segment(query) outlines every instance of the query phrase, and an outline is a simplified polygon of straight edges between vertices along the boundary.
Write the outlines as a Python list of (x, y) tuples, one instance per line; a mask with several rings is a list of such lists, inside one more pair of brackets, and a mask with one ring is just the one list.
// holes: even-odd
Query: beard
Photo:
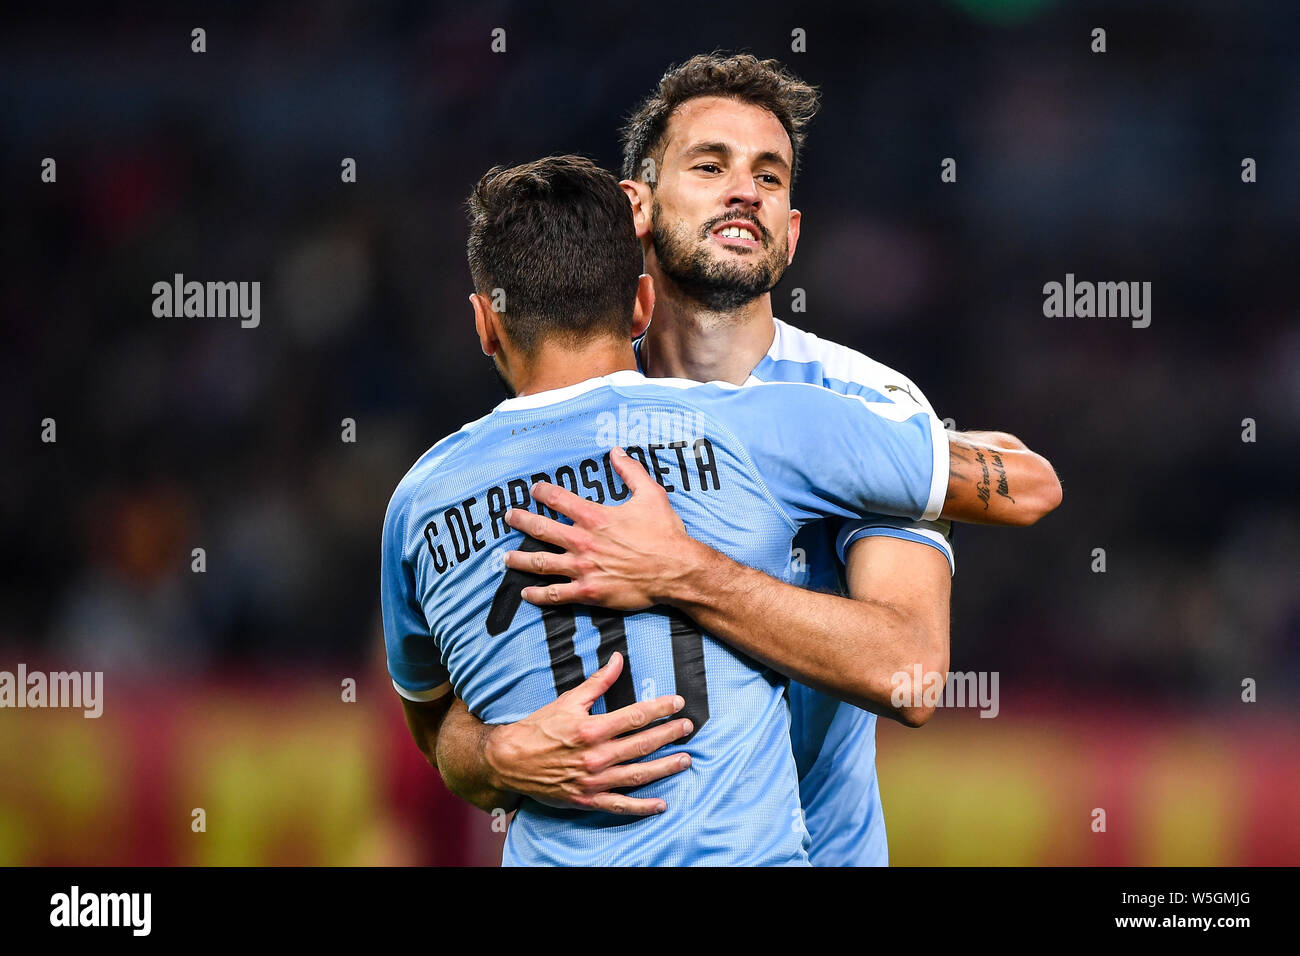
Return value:
[[(683, 223), (668, 229), (661, 225), (664, 219), (657, 198), (652, 207), (652, 239), (660, 270), (688, 296), (713, 312), (731, 312), (744, 306), (770, 291), (780, 279), (788, 265), (788, 241), (774, 242), (771, 235), (755, 218), (735, 215), (721, 216), (706, 222), (695, 236)], [(717, 261), (708, 251), (709, 234), (720, 222), (743, 220), (756, 226), (761, 235), (761, 247), (743, 261)]]

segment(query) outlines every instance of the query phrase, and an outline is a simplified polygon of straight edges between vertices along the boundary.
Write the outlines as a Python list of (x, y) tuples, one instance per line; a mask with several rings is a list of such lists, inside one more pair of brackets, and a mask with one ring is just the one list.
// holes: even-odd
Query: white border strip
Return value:
[(429, 702), (437, 700), (451, 692), (452, 687), (449, 681), (437, 687), (422, 691), (414, 691), (401, 687), (394, 679), (393, 686), (399, 695), (408, 700), (415, 702)]
[(930, 496), (926, 509), (921, 520), (935, 520), (940, 516), (945, 502), (948, 486), (950, 453), (948, 431), (938, 417), (930, 413), (934, 459)]

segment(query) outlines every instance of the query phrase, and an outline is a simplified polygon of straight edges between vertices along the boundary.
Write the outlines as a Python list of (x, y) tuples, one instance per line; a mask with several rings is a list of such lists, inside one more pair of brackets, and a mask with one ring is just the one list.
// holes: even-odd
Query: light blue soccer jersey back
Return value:
[(565, 607), (539, 609), (518, 599), (524, 576), (505, 570), (502, 555), (525, 541), (502, 521), (508, 507), (543, 509), (528, 498), (531, 483), (546, 479), (599, 503), (616, 504), (629, 493), (609, 464), (609, 446), (622, 444), (657, 477), (692, 536), (741, 562), (776, 575), (784, 574), (797, 527), (820, 518), (886, 511), (913, 519), (937, 515), (947, 483), (947, 437), (930, 413), (793, 383), (743, 387), (646, 379), (628, 370), (565, 388), (513, 399), (430, 449), (401, 481), (390, 503), (383, 530), (381, 594), (390, 673), (398, 692), (411, 699), (432, 699), (451, 687), (477, 717), (489, 723), (517, 722), (575, 685), (619, 650), (627, 659), (624, 674), (596, 709), (613, 709), (638, 699), (679, 692), (696, 727), (692, 737), (646, 759), (685, 749), (694, 761), (689, 770), (632, 792), (639, 797), (663, 797), (668, 812), (645, 818), (556, 810), (526, 799), (509, 827), (503, 863), (531, 865), (798, 865), (808, 860), (784, 679), (701, 631), (681, 614), (658, 608), (634, 614)]

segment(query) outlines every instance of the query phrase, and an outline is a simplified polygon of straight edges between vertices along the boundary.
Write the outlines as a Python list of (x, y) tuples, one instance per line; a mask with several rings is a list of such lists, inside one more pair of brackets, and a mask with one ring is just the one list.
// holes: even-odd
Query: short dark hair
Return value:
[(611, 174), (583, 156), (552, 156), (510, 168), (496, 166), (480, 179), (468, 199), (470, 231), (467, 250), (471, 274), (477, 291), (490, 297), (497, 288), (504, 291), (503, 325), (512, 343), (526, 355), (533, 355), (544, 340), (554, 338), (574, 344), (599, 333), (630, 338), (638, 282), (644, 263), (629, 200)]
[(798, 171), (807, 128), (819, 107), (819, 93), (816, 87), (803, 81), (774, 59), (760, 60), (751, 54), (726, 54), (715, 52), (695, 56), (680, 65), (671, 66), (662, 76), (655, 91), (641, 103), (629, 118), (622, 131), (623, 179), (636, 179), (646, 158), (657, 155), (661, 161), (669, 121), (674, 110), (691, 99), (707, 96), (726, 97), (757, 106), (773, 113), (789, 135), (792, 145), (792, 182)]

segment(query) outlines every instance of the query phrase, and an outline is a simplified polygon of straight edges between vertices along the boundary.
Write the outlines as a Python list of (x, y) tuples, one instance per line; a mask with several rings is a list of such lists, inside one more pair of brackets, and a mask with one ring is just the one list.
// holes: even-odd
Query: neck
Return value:
[(768, 293), (736, 310), (728, 312), (712, 311), (682, 294), (677, 285), (656, 270), (653, 275), (657, 292), (652, 321), (642, 345), (642, 361), (649, 376), (680, 378), (703, 382), (723, 381), (738, 385), (743, 383), (771, 346), (776, 332)]
[(522, 396), (564, 387), (622, 370), (635, 370), (637, 366), (631, 342), (606, 339), (578, 348), (564, 346), (554, 343), (544, 343), (528, 361), (515, 360), (516, 368), (512, 369), (511, 382), (517, 395)]

